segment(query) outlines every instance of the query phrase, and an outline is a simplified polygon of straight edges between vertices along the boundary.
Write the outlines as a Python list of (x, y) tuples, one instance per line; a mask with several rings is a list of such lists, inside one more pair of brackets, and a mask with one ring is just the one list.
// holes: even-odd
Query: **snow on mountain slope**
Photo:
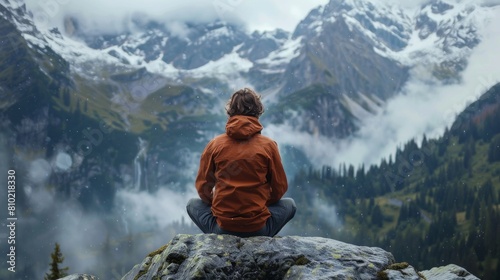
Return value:
[(294, 36), (309, 34), (309, 36), (328, 36), (322, 32), (326, 24), (342, 19), (347, 23), (351, 32), (361, 32), (366, 39), (371, 42), (376, 53), (416, 70), (414, 74), (420, 75), (423, 80), (440, 80), (446, 82), (459, 81), (460, 72), (465, 68), (472, 49), (481, 41), (485, 23), (496, 14), (493, 4), (485, 5), (478, 1), (468, 0), (464, 1), (452, 0), (434, 0), (416, 8), (409, 8), (401, 6), (382, 0), (344, 0), (340, 1), (332, 1), (324, 7), (320, 7), (314, 10), (300, 23), (295, 31)]
[(267, 57), (257, 60), (258, 65), (263, 68), (263, 71), (267, 71), (274, 72), (272, 71), (280, 72), (284, 72), (284, 68), (291, 60), (299, 55), (300, 47), (302, 46), (301, 42), (303, 38), (299, 37), (294, 39), (288, 40), (282, 45), (282, 47), (270, 53)]
[[(351, 32), (358, 31), (372, 44), (374, 50), (377, 54), (398, 62), (405, 66), (418, 68), (424, 65), (432, 65), (431, 74), (441, 80), (449, 81), (458, 80), (458, 73), (464, 69), (470, 50), (476, 46), (481, 39), (481, 30), (485, 21), (492, 16), (491, 8), (473, 1), (434, 0), (418, 8), (410, 9), (381, 0), (344, 0), (333, 1), (312, 11), (297, 27), (292, 36), (285, 31), (248, 34), (236, 26), (221, 22), (204, 25), (187, 24), (184, 36), (171, 32), (168, 28), (146, 19), (135, 20), (136, 28), (141, 31), (112, 35), (92, 35), (82, 33), (75, 19), (66, 18), (65, 22), (66, 30), (40, 30), (43, 38), (36, 36), (40, 41), (28, 36), (25, 38), (39, 45), (43, 41), (59, 53), (74, 66), (90, 61), (119, 66), (138, 68), (145, 67), (149, 71), (172, 78), (179, 76), (199, 76), (200, 72), (207, 76), (220, 77), (221, 74), (236, 73), (247, 74), (251, 69), (270, 74), (283, 73), (291, 60), (298, 56), (304, 45), (303, 39), (318, 36), (329, 36), (323, 32), (325, 24), (330, 24), (341, 18), (347, 23)], [(23, 5), (19, 0), (3, 1), (5, 7), (17, 8)], [(31, 31), (26, 24), (17, 23), (21, 31)], [(217, 71), (202, 71), (218, 64)]]
[[(405, 48), (400, 51), (386, 50), (378, 53), (397, 60), (406, 65), (419, 69), (428, 64), (435, 65), (431, 72), (433, 76), (446, 81), (459, 80), (459, 73), (465, 69), (471, 50), (475, 48), (482, 39), (482, 34), (485, 25), (496, 13), (494, 8), (482, 6), (475, 1), (433, 1), (417, 11), (413, 21), (415, 28), (412, 32)], [(413, 73), (428, 81), (430, 77), (424, 75), (424, 70), (419, 73)]]
[[(476, 47), (482, 39), (483, 28), (488, 19), (498, 15), (495, 4), (485, 5), (473, 0), (433, 0), (422, 6), (409, 8), (383, 0), (332, 0), (328, 4), (314, 9), (296, 28), (293, 33), (282, 30), (249, 33), (239, 26), (223, 22), (215, 22), (204, 24), (185, 23), (182, 27), (182, 32), (173, 32), (177, 28), (163, 25), (145, 18), (133, 19), (133, 30), (119, 34), (85, 34), (79, 27), (78, 20), (67, 16), (64, 21), (65, 30), (35, 28), (28, 11), (17, 12), (17, 17), (13, 20), (28, 41), (40, 48), (48, 46), (68, 61), (73, 72), (92, 81), (104, 80), (110, 75), (143, 69), (172, 83), (195, 85), (204, 92), (212, 92), (249, 84), (279, 102), (280, 93), (292, 93), (317, 83), (332, 86), (332, 92), (347, 96), (350, 104), (357, 103), (356, 110), (352, 115), (358, 118), (366, 118), (378, 111), (385, 101), (397, 94), (409, 77), (431, 83), (454, 83), (460, 81), (460, 75), (465, 68), (472, 49)], [(0, 0), (7, 9), (26, 9), (21, 0)], [(205, 80), (200, 87), (199, 80)]]
[(234, 76), (241, 72), (246, 72), (253, 67), (253, 63), (247, 59), (243, 58), (235, 51), (225, 55), (218, 60), (214, 61), (210, 61), (202, 66), (188, 71), (195, 77), (200, 78), (212, 75), (216, 77), (220, 77), (221, 75)]

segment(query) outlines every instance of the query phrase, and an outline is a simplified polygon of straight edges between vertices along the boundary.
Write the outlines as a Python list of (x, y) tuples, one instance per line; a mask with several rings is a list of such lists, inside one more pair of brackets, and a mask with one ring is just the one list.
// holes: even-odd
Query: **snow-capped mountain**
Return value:
[[(498, 14), (498, 6), (481, 4), (471, 0), (435, 0), (414, 9), (391, 5), (382, 0), (334, 0), (311, 11), (298, 25), (293, 32), (278, 30), (265, 32), (249, 32), (239, 25), (218, 21), (204, 24), (187, 22), (180, 26), (168, 26), (143, 17), (132, 18), (130, 31), (117, 34), (100, 34), (84, 30), (77, 18), (66, 16), (60, 28), (44, 28), (37, 26), (31, 13), (22, 0), (0, 0), (4, 34), (12, 49), (16, 49), (18, 60), (31, 63), (18, 75), (3, 76), (10, 83), (1, 83), (2, 110), (22, 114), (13, 110), (19, 99), (31, 100), (32, 89), (19, 92), (16, 79), (35, 80), (44, 86), (35, 90), (46, 93), (37, 96), (58, 114), (76, 115), (88, 121), (101, 122), (120, 132), (156, 139), (161, 135), (172, 133), (172, 143), (185, 144), (177, 137), (191, 127), (191, 137), (201, 143), (216, 132), (216, 121), (224, 122), (222, 106), (235, 86), (250, 85), (262, 93), (269, 103), (265, 122), (278, 124), (283, 123), (303, 131), (328, 137), (344, 138), (353, 134), (361, 122), (380, 111), (386, 101), (398, 93), (410, 77), (429, 83), (457, 83), (471, 51), (482, 39), (482, 29), (488, 19)], [(13, 63), (20, 63), (3, 59), (1, 67), (11, 69), (4, 74), (20, 71)], [(169, 148), (162, 143), (158, 149), (159, 155)]]
[[(101, 34), (86, 31), (76, 18), (66, 16), (60, 28), (40, 28), (22, 0), (0, 0), (4, 56), (1, 66), (3, 71), (0, 87), (2, 110), (18, 132), (16, 141), (41, 148), (49, 144), (55, 157), (60, 152), (71, 154), (67, 147), (85, 154), (81, 132), (103, 124), (134, 143), (139, 137), (150, 139), (148, 157), (141, 159), (148, 168), (150, 183), (169, 181), (180, 152), (186, 149), (198, 152), (204, 142), (218, 132), (224, 121), (223, 105), (236, 86), (251, 85), (261, 92), (269, 104), (264, 122), (287, 125), (312, 134), (335, 138), (345, 138), (353, 134), (361, 123), (381, 110), (386, 101), (398, 93), (410, 77), (430, 83), (452, 83), (458, 81), (472, 49), (482, 40), (482, 29), (488, 19), (499, 13), (498, 5), (482, 5), (474, 1), (435, 0), (414, 9), (392, 6), (381, 0), (334, 0), (311, 11), (292, 32), (281, 30), (262, 32), (248, 32), (242, 26), (220, 21), (203, 24), (186, 23), (181, 26), (168, 26), (143, 17), (133, 18), (129, 31), (118, 34)], [(137, 151), (113, 146), (109, 151), (112, 155), (118, 151), (129, 154), (118, 162), (135, 158)], [(58, 127), (74, 126), (72, 130), (57, 131)], [(113, 173), (126, 172), (115, 167)], [(86, 147), (104, 149), (104, 145)]]
[[(257, 71), (269, 76), (283, 72), (283, 67), (294, 57), (293, 53), (300, 40), (290, 40), (290, 33), (283, 30), (277, 30), (270, 32), (261, 32), (245, 33), (241, 27), (223, 22), (215, 22), (207, 24), (186, 24), (184, 33), (173, 32), (163, 25), (152, 21), (133, 21), (139, 32), (123, 34), (105, 35), (86, 34), (79, 30), (77, 20), (73, 18), (66, 18), (65, 23), (65, 31), (61, 33), (72, 34), (58, 40), (77, 41), (86, 48), (90, 48), (92, 52), (99, 51), (99, 55), (85, 54), (83, 48), (80, 48), (79, 57), (86, 56), (90, 60), (106, 61), (111, 59), (114, 63), (124, 67), (139, 68), (143, 67), (149, 72), (166, 77), (177, 83), (184, 83), (185, 79), (199, 79), (214, 78), (227, 85), (236, 78), (248, 79), (255, 86), (262, 90), (268, 89), (261, 81)], [(69, 60), (75, 60), (74, 52), (63, 55)], [(57, 41), (58, 37), (51, 40)], [(61, 46), (65, 44), (59, 41)], [(210, 91), (214, 89), (204, 89)]]
[[(482, 39), (482, 31), (489, 20), (500, 13), (498, 4), (482, 5), (477, 1), (430, 1), (414, 10), (389, 4), (384, 1), (344, 0), (331, 2), (326, 5), (313, 10), (309, 14), (295, 29), (292, 38), (303, 38), (299, 53), (287, 66), (283, 81), (282, 94), (316, 83), (330, 86), (331, 104), (335, 104), (336, 99), (352, 112), (356, 120), (360, 120), (376, 111), (383, 102), (397, 93), (410, 77), (425, 83), (455, 83), (460, 81), (461, 71), (464, 70), (472, 50)], [(333, 133), (328, 128), (345, 120), (337, 109), (329, 114), (332, 118), (318, 118), (320, 111), (312, 109), (300, 115), (310, 124), (306, 128), (310, 133), (319, 129), (323, 135), (346, 136)]]
[[(473, 1), (434, 0), (416, 9), (406, 9), (388, 4), (380, 0), (332, 0), (327, 5), (316, 8), (297, 26), (293, 33), (281, 30), (249, 33), (239, 26), (223, 22), (215, 22), (207, 24), (186, 24), (179, 29), (139, 17), (132, 20), (133, 30), (122, 34), (88, 34), (81, 30), (77, 18), (65, 17), (63, 30), (40, 30), (38, 37), (28, 31), (32, 28), (25, 22), (17, 21), (17, 25), (27, 40), (34, 44), (48, 46), (68, 61), (75, 73), (88, 76), (99, 75), (99, 69), (105, 68), (113, 74), (144, 68), (147, 72), (178, 84), (193, 84), (193, 80), (212, 78), (218, 82), (205, 84), (199, 88), (207, 92), (222, 90), (236, 80), (246, 81), (265, 94), (276, 93), (285, 96), (314, 84), (327, 85), (336, 96), (346, 96), (369, 113), (375, 112), (380, 104), (397, 93), (408, 79), (409, 73), (427, 81), (457, 82), (465, 66), (470, 52), (480, 41), (483, 22), (493, 15), (492, 7), (483, 6)], [(12, 8), (21, 6), (22, 1), (4, 0), (5, 5)], [(321, 131), (332, 137), (336, 133)], [(348, 104), (347, 99), (342, 97), (342, 102)], [(358, 119), (363, 117), (356, 113)]]

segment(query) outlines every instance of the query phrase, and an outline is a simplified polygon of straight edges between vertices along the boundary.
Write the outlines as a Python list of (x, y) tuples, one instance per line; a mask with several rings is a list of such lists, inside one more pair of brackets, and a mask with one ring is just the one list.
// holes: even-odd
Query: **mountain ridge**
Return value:
[[(366, 106), (365, 97), (377, 103), (379, 99), (385, 102), (397, 94), (411, 76), (429, 82), (455, 83), (460, 81), (460, 73), (465, 69), (470, 52), (480, 41), (481, 17), (493, 16), (481, 4), (473, 5), (471, 1), (458, 4), (453, 1), (432, 1), (414, 10), (407, 10), (378, 1), (355, 0), (351, 1), (332, 2), (312, 10), (297, 26), (293, 32), (281, 30), (251, 33), (234, 24), (218, 21), (207, 24), (186, 24), (184, 32), (176, 33), (159, 23), (143, 17), (133, 20), (138, 30), (114, 35), (87, 34), (79, 28), (78, 19), (67, 16), (64, 20), (64, 30), (37, 30), (33, 22), (29, 23), (26, 19), (14, 20), (30, 44), (50, 47), (71, 65), (71, 72), (92, 83), (100, 76), (103, 82), (109, 74), (114, 75), (144, 69), (157, 80), (175, 85), (186, 84), (205, 94), (217, 95), (238, 84), (250, 84), (274, 102), (282, 103), (281, 98), (314, 84), (323, 84), (336, 94), (346, 95), (366, 111), (360, 115), (372, 115), (379, 107)], [(17, 18), (30, 16), (22, 1), (16, 1), (16, 5), (3, 0), (9, 7), (18, 9)], [(320, 129), (321, 134), (330, 137), (345, 134), (336, 132), (334, 127)], [(363, 122), (359, 117), (356, 121), (344, 120), (344, 122)], [(155, 90), (146, 88), (147, 94)], [(358, 114), (352, 114), (356, 119)]]
[[(253, 40), (255, 36), (238, 30), (237, 26), (222, 22), (212, 24), (210, 32), (201, 32), (200, 25), (192, 25), (191, 39), (185, 41), (175, 36), (162, 42), (168, 45), (171, 38), (171, 47), (145, 43), (142, 48), (155, 50), (156, 54), (169, 51), (168, 57), (163, 55), (153, 63), (145, 64), (148, 70), (178, 82), (188, 81), (184, 77), (198, 78), (212, 76), (217, 82), (209, 87), (201, 86), (204, 91), (218, 91), (235, 80), (247, 81), (260, 91), (276, 100), (312, 84), (325, 84), (338, 94), (344, 94), (364, 108), (369, 115), (377, 111), (377, 107), (366, 107), (360, 94), (373, 100), (380, 99), (385, 101), (396, 95), (410, 76), (429, 82), (455, 83), (460, 81), (460, 73), (465, 69), (470, 52), (479, 42), (480, 16), (490, 16), (481, 5), (472, 5), (470, 1), (459, 4), (448, 4), (454, 1), (433, 1), (415, 10), (409, 11), (376, 2), (364, 1), (343, 1), (330, 3), (313, 11), (314, 16), (308, 16), (299, 24), (293, 33), (277, 32), (279, 39)], [(202, 38), (211, 38), (209, 45), (218, 50), (218, 55), (208, 55), (204, 58), (190, 58), (189, 52), (199, 52)], [(105, 49), (120, 60), (133, 60), (138, 58), (127, 58), (126, 45)], [(319, 132), (325, 136), (343, 135), (331, 128)], [(156, 35), (146, 36), (144, 40), (159, 42)], [(225, 42), (226, 50), (218, 49), (216, 42)], [(184, 45), (187, 53), (174, 51)], [(131, 47), (130, 51), (141, 50), (141, 47)], [(216, 31), (217, 36), (211, 36), (212, 31)], [(357, 37), (353, 42), (351, 36)], [(345, 43), (340, 44), (338, 38)], [(339, 33), (337, 37), (331, 35)], [(185, 61), (189, 57), (191, 62)]]

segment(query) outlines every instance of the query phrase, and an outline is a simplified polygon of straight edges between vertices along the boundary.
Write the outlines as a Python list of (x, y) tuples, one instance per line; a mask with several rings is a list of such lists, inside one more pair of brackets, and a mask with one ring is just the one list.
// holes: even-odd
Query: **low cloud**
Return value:
[[(299, 22), (304, 19), (311, 10), (319, 6), (328, 4), (329, 0), (317, 0), (305, 1), (295, 0), (284, 2), (276, 0), (200, 0), (187, 0), (183, 1), (165, 0), (145, 0), (141, 1), (97, 0), (80, 1), (58, 0), (25, 0), (28, 8), (33, 14), (38, 24), (47, 27), (56, 27), (63, 28), (63, 20), (65, 16), (72, 16), (78, 19), (82, 28), (88, 33), (112, 33), (128, 31), (133, 31), (136, 27), (134, 23), (145, 19), (151, 19), (163, 23), (175, 31), (183, 32), (182, 24), (187, 22), (196, 23), (212, 22), (218, 19), (233, 23), (245, 25), (249, 31), (258, 30), (273, 30), (277, 28), (293, 31)], [(417, 8), (431, 0), (406, 0), (402, 1), (394, 0), (370, 0), (374, 3), (384, 3), (409, 9)], [(482, 0), (478, 2), (486, 5), (500, 5), (500, 0)], [(456, 0), (449, 3), (458, 2)]]
[[(50, 261), (50, 254), (53, 250), (56, 242), (60, 244), (65, 259), (62, 265), (70, 268), (70, 273), (86, 273), (97, 275), (101, 278), (110, 279), (111, 274), (118, 278), (122, 276), (144, 257), (148, 252), (152, 251), (165, 244), (178, 233), (202, 233), (191, 222), (186, 213), (185, 207), (188, 199), (195, 196), (194, 189), (185, 193), (179, 193), (161, 187), (156, 193), (138, 192), (130, 190), (119, 190), (116, 195), (114, 208), (112, 213), (96, 213), (90, 209), (84, 210), (78, 201), (70, 199), (65, 201), (56, 198), (55, 194), (43, 187), (34, 189), (27, 197), (29, 201), (29, 208), (22, 211), (31, 214), (22, 216), (19, 221), (19, 243), (18, 252), (20, 271), (30, 271), (41, 277), (48, 272)], [(28, 263), (32, 269), (27, 268)]]
[(144, 192), (146, 191), (138, 192), (126, 190), (119, 190), (116, 195), (116, 207), (117, 215), (122, 217), (121, 222), (123, 225), (124, 231), (128, 233), (131, 229), (152, 230), (163, 228), (174, 222), (179, 222), (182, 218), (186, 221), (191, 221), (186, 211), (186, 205), (189, 199), (198, 196), (193, 185), (190, 187), (186, 187), (187, 193), (181, 193), (173, 191), (168, 187), (163, 187), (154, 193)]
[(292, 31), (300, 20), (304, 18), (311, 9), (321, 4), (327, 4), (327, 0), (300, 1), (298, 0), (290, 1), (286, 3), (275, 1), (258, 0), (254, 1), (246, 0), (187, 0), (183, 1), (161, 0), (128, 1), (110, 0), (101, 1), (95, 0), (80, 2), (65, 0), (26, 0), (27, 6), (34, 14), (36, 22), (46, 27), (53, 26), (63, 28), (62, 23), (65, 16), (69, 15), (78, 19), (82, 28), (87, 32), (101, 33), (115, 33), (134, 29), (134, 21), (152, 19), (163, 23), (176, 31), (182, 31), (182, 24), (187, 22), (196, 23), (212, 22), (217, 19), (247, 26), (249, 30), (272, 30), (279, 28)]

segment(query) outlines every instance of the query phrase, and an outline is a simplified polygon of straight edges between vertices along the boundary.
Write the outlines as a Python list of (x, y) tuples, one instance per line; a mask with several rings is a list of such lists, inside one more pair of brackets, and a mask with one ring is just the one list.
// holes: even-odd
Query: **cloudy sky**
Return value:
[[(68, 0), (25, 0), (29, 9), (33, 12), (38, 23), (42, 23), (51, 26), (60, 26), (65, 15), (71, 15), (76, 17), (87, 31), (108, 32), (121, 31), (130, 27), (131, 17), (151, 18), (169, 25), (173, 25), (188, 21), (193, 22), (205, 22), (220, 19), (231, 22), (245, 25), (249, 31), (258, 30), (273, 30), (278, 27), (292, 32), (295, 27), (313, 8), (327, 4), (330, 0), (291, 0), (286, 2), (277, 0), (185, 0), (181, 1), (171, 0), (146, 0), (136, 1), (102, 0), (72, 1)], [(384, 3), (392, 5), (397, 5), (407, 8), (413, 8), (431, 0), (369, 0), (373, 3)], [(453, 0), (449, 2), (478, 1), (486, 4), (491, 3), (500, 3), (500, 0)]]
[(57, 26), (65, 15), (70, 14), (85, 22), (88, 28), (96, 29), (100, 31), (112, 31), (127, 28), (131, 17), (139, 15), (144, 15), (166, 23), (192, 21), (199, 22), (212, 21), (219, 18), (227, 21), (241, 23), (247, 26), (248, 30), (269, 30), (280, 28), (292, 31), (299, 21), (305, 17), (312, 8), (326, 4), (329, 0), (292, 0), (287, 2), (275, 0), (186, 0), (181, 1), (171, 0), (148, 0), (136, 1), (102, 0), (74, 1), (63, 0), (26, 0), (29, 9), (33, 11), (38, 22)]

